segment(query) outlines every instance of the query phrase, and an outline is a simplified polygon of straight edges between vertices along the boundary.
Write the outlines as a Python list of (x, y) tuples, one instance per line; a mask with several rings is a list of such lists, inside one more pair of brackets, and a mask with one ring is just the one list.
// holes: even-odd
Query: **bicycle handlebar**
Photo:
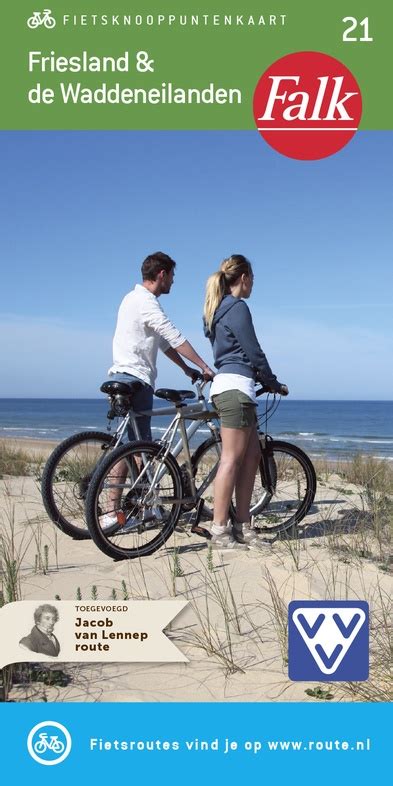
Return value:
[(203, 382), (205, 381), (202, 373), (196, 370), (195, 371), (191, 377), (191, 382), (192, 384), (196, 384), (198, 382)]
[(280, 390), (276, 390), (276, 391), (273, 390), (267, 386), (263, 385), (256, 391), (255, 395), (258, 397), (265, 393), (270, 393), (277, 394), (283, 396), (287, 396), (289, 393), (288, 387), (284, 384), (282, 383), (278, 383), (280, 386)]

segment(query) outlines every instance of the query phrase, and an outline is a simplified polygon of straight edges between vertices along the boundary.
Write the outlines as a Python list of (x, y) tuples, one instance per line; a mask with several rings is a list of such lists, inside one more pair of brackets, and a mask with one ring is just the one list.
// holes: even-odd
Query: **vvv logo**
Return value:
[(56, 25), (56, 21), (52, 15), (51, 9), (44, 9), (42, 12), (34, 11), (32, 16), (27, 20), (27, 26), (31, 29), (35, 29), (42, 26), (42, 25), (49, 29), (53, 29)]
[(297, 681), (362, 681), (368, 679), (369, 665), (368, 624), (369, 615), (368, 603), (361, 601), (294, 601), (289, 604), (289, 651), (288, 655), (290, 679)]

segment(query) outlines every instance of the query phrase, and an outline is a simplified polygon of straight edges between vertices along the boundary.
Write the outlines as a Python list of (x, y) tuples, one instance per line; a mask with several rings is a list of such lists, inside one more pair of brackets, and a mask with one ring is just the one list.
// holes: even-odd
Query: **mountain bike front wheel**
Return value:
[[(250, 515), (254, 520), (254, 524), (259, 532), (275, 534), (287, 531), (297, 526), (306, 515), (310, 508), (314, 499), (316, 490), (316, 477), (314, 468), (308, 456), (298, 447), (286, 442), (270, 440), (262, 451), (261, 459), (256, 476), (250, 507)], [(207, 440), (199, 446), (192, 457), (193, 472), (198, 495), (204, 497), (203, 518), (212, 520), (213, 516), (214, 493), (213, 486), (221, 453), (221, 439), (218, 435)], [(233, 521), (236, 517), (235, 500), (233, 497), (228, 514)]]
[(258, 532), (264, 533), (277, 534), (295, 530), (298, 525), (304, 518), (310, 509), (315, 496), (317, 484), (315, 470), (309, 457), (297, 446), (279, 440), (269, 440), (262, 450), (262, 457), (257, 474), (251, 501), (250, 513), (254, 520), (254, 525)]
[(114, 436), (104, 432), (87, 431), (74, 435), (60, 443), (51, 454), (44, 468), (41, 481), (41, 490), (43, 502), (48, 515), (55, 525), (64, 533), (77, 540), (89, 539), (90, 535), (85, 518), (85, 502), (88, 486), (96, 466), (104, 457), (109, 446), (114, 440)]
[(159, 443), (145, 442), (134, 442), (121, 446), (111, 452), (97, 468), (90, 482), (86, 499), (86, 519), (92, 539), (102, 552), (116, 560), (139, 558), (152, 554), (164, 544), (173, 532), (180, 516), (183, 487), (181, 472), (176, 460), (170, 455), (165, 456), (163, 447)]
[[(214, 494), (214, 482), (217, 472), (222, 448), (220, 435), (218, 434), (199, 445), (192, 457), (192, 462), (193, 472), (197, 493), (199, 497), (203, 497), (204, 501), (202, 516), (204, 520), (213, 520)], [(259, 480), (254, 490), (252, 502), (252, 509), (249, 515), (254, 515), (259, 512), (268, 504), (269, 498), (268, 492)], [(229, 516), (232, 521), (236, 519), (235, 496), (234, 494), (229, 509)], [(275, 474), (274, 462), (272, 461), (270, 465), (270, 476), (274, 478)], [(258, 477), (262, 477), (262, 468), (260, 467), (258, 471)]]

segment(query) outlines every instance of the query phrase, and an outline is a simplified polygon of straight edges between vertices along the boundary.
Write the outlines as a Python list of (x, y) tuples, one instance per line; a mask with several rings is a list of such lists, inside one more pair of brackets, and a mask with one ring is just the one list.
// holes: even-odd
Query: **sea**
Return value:
[[(258, 414), (264, 430), (276, 438), (289, 441), (299, 446), (311, 456), (329, 459), (348, 459), (359, 453), (382, 459), (393, 460), (393, 401), (297, 401), (282, 399), (277, 409), (269, 414), (269, 420), (265, 424), (266, 400), (258, 404)], [(108, 404), (106, 399), (4, 399), (0, 400), (0, 437), (34, 440), (60, 441), (80, 431), (106, 430), (108, 423), (107, 418)], [(153, 438), (159, 438), (169, 423), (168, 417), (156, 416), (152, 419)], [(208, 429), (203, 423), (192, 441), (193, 446), (203, 441), (210, 434)], [(155, 407), (162, 407), (166, 402), (155, 400)]]

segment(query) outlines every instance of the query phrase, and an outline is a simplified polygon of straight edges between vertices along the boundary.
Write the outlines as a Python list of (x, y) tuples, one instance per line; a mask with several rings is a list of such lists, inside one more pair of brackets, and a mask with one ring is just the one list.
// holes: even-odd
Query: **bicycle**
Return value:
[[(41, 478), (41, 495), (46, 512), (54, 524), (64, 533), (76, 540), (90, 539), (90, 535), (85, 519), (85, 501), (88, 487), (96, 465), (100, 463), (109, 451), (113, 450), (121, 445), (129, 423), (139, 439), (138, 414), (149, 414), (153, 416), (172, 415), (177, 411), (173, 408), (155, 409), (148, 413), (138, 413), (133, 410), (132, 404), (133, 396), (141, 384), (135, 381), (125, 384), (108, 380), (99, 389), (109, 397), (110, 407), (107, 414), (108, 422), (107, 432), (95, 431), (83, 431), (64, 440), (53, 450), (46, 463)], [(202, 392), (198, 387), (198, 404), (191, 405), (187, 411), (191, 413), (209, 409)], [(117, 418), (119, 422), (114, 433), (110, 433), (112, 421)], [(188, 433), (190, 439), (198, 427), (193, 424)]]
[[(192, 531), (210, 538), (210, 533), (198, 526), (202, 517), (212, 518), (210, 487), (217, 471), (221, 450), (219, 430), (211, 421), (217, 415), (205, 406), (198, 412), (192, 413), (184, 401), (195, 396), (194, 392), (160, 389), (154, 394), (175, 404), (176, 414), (160, 440), (153, 442), (136, 441), (117, 447), (98, 465), (90, 482), (86, 497), (86, 518), (91, 537), (101, 551), (116, 560), (138, 558), (152, 554), (166, 542), (176, 528), (182, 511), (196, 509)], [(286, 442), (274, 440), (266, 433), (260, 431), (261, 458), (253, 494), (250, 513), (259, 532), (278, 535), (295, 529), (310, 509), (316, 492), (316, 477), (314, 468), (308, 456), (298, 447)], [(189, 433), (192, 426), (186, 429), (184, 420), (191, 418), (198, 423), (205, 422), (213, 435), (198, 447), (194, 454), (190, 454)], [(278, 405), (274, 395), (273, 404), (267, 406), (265, 416), (266, 422)], [(116, 522), (109, 527), (103, 524), (107, 515), (115, 514)], [(180, 467), (176, 457), (183, 451), (184, 461)], [(232, 503), (230, 510), (231, 519), (236, 514)], [(172, 449), (178, 431), (181, 438)], [(262, 386), (257, 395), (267, 392)], [(204, 400), (200, 384), (199, 397)]]
[(56, 753), (61, 753), (65, 751), (65, 746), (63, 742), (58, 739), (58, 735), (51, 735), (48, 742), (48, 734), (44, 732), (39, 734), (39, 740), (33, 744), (34, 750), (37, 754), (41, 754), (47, 752), (45, 751), (50, 750)]
[(51, 9), (45, 9), (41, 12), (35, 11), (31, 17), (27, 20), (27, 24), (30, 29), (34, 29), (42, 25), (49, 29), (55, 28), (56, 24), (56, 20), (51, 15)]

